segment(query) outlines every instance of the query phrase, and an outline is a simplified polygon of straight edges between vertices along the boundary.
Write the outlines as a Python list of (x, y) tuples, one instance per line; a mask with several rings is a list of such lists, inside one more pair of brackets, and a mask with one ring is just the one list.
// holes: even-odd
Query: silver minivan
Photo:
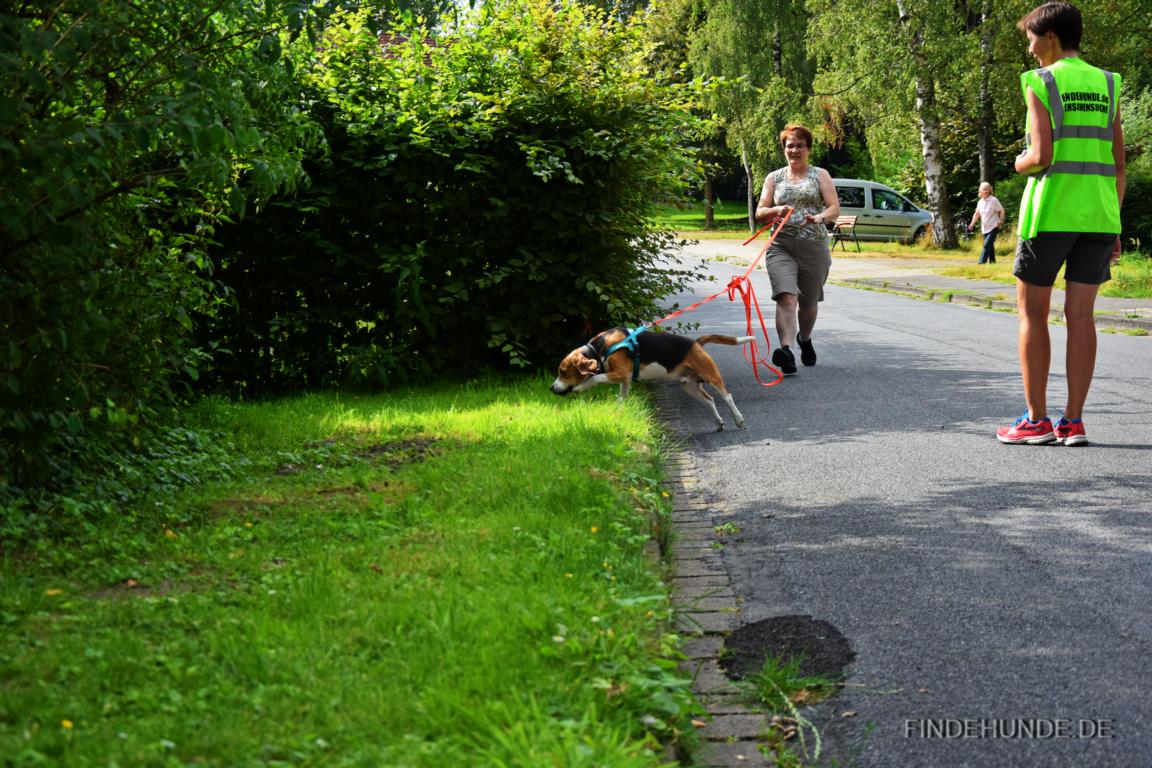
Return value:
[(912, 242), (922, 236), (932, 224), (933, 214), (913, 203), (889, 187), (873, 181), (837, 178), (833, 180), (840, 203), (840, 216), (857, 216), (856, 233), (859, 240)]

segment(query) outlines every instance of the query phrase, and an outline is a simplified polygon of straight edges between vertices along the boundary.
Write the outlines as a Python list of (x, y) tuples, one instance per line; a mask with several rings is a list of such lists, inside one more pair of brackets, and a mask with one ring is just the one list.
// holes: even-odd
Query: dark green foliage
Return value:
[[(173, 427), (162, 431), (143, 430), (136, 444), (91, 441), (86, 445), (85, 462), (51, 460), (51, 479), (35, 487), (0, 485), (0, 551), (50, 548), (66, 541), (69, 547), (80, 546), (82, 551), (60, 552), (60, 556), (86, 560), (88, 547), (100, 548), (88, 539), (96, 532), (114, 530), (128, 537), (141, 530), (154, 537), (157, 531), (187, 523), (184, 513), (176, 512), (163, 502), (185, 486), (231, 477), (244, 465), (221, 434)], [(116, 543), (120, 552), (128, 547), (128, 541), (123, 537)], [(144, 497), (151, 497), (152, 503), (143, 503)], [(131, 516), (126, 510), (137, 509)], [(129, 535), (124, 528), (134, 529)]]
[(240, 0), (216, 3), (213, 13), (191, 0), (152, 2), (146, 15), (128, 0), (77, 0), (64, 4), (6, 3), (0, 19), (0, 170), (4, 186), (0, 201), (0, 457), (4, 481), (39, 481), (52, 471), (51, 456), (83, 447), (89, 437), (134, 426), (170, 398), (175, 377), (194, 377), (206, 354), (188, 342), (193, 311), (210, 311), (214, 298), (204, 246), (214, 222), (230, 210), (243, 210), (247, 196), (258, 200), (299, 176), (298, 148), (307, 144), (308, 129), (296, 122), (279, 96), (287, 75), (280, 58), (275, 3), (257, 6)]
[(1152, 171), (1143, 169), (1137, 170), (1129, 169), (1125, 197), (1121, 211), (1122, 235), (1125, 249), (1140, 250), (1146, 253), (1152, 253)]
[(555, 364), (558, 355), (604, 326), (660, 317), (656, 301), (676, 287), (678, 275), (657, 263), (671, 235), (647, 230), (652, 203), (678, 195), (693, 166), (680, 143), (692, 120), (678, 102), (680, 91), (648, 79), (638, 32), (590, 8), (529, 0), (489, 5), (457, 35), (434, 43), (420, 30), (385, 37), (384, 49), (362, 15), (334, 16), (318, 50), (300, 58), (312, 116), (328, 135), (328, 155), (311, 159), (311, 188), (219, 234), (218, 278), (235, 292), (235, 307), (203, 325), (204, 340), (218, 340), (230, 355), (218, 358), (214, 384), (262, 392), (351, 383), (378, 385), (442, 374), (467, 376), (482, 368)]

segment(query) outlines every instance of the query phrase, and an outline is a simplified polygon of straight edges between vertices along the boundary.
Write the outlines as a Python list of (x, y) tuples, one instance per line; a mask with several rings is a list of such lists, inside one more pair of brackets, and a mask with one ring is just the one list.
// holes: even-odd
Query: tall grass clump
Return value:
[(817, 727), (800, 712), (801, 708), (814, 704), (835, 694), (839, 689), (839, 681), (816, 675), (805, 675), (802, 671), (803, 657), (770, 656), (766, 658), (760, 670), (747, 679), (759, 703), (772, 715), (767, 741), (776, 765), (803, 765), (805, 760), (818, 761), (822, 748), (822, 739)]
[(659, 446), (652, 420), (639, 398), (617, 405), (608, 394), (579, 400), (554, 398), (540, 379), (360, 396), (313, 395), (266, 403), (205, 402), (188, 414), (190, 427), (212, 436), (232, 468), (226, 477), (174, 486), (118, 504), (96, 526), (38, 532), (6, 543), (0, 562), (0, 752), (8, 766), (166, 765), (647, 766), (658, 764), (662, 745), (682, 738), (691, 706), (688, 682), (675, 671), (667, 594), (645, 546), (668, 512), (658, 481)]

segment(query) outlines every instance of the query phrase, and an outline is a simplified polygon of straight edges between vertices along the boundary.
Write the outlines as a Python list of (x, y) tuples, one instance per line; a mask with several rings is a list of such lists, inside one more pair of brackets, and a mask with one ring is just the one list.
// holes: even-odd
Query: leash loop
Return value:
[[(744, 348), (745, 359), (751, 364), (757, 382), (764, 387), (776, 386), (783, 378), (783, 373), (767, 362), (759, 353), (752, 320), (752, 312), (754, 308), (765, 344), (765, 354), (772, 349), (769, 334), (749, 276), (758, 265), (774, 242), (793, 213), (793, 209), (790, 205), (780, 217), (761, 228), (741, 245), (747, 245), (767, 230), (772, 229), (768, 239), (744, 274), (733, 277), (725, 288), (685, 308), (632, 330), (627, 338), (613, 346), (603, 355), (604, 359), (621, 348), (626, 347), (634, 358), (637, 354), (635, 338), (639, 333), (699, 307), (715, 299), (726, 292), (730, 301), (734, 301), (738, 293), (744, 305), (747, 335), (754, 337)], [(772, 381), (765, 383), (760, 376), (760, 366), (776, 374)], [(640, 366), (634, 366), (633, 379), (637, 377)]]
[[(649, 324), (651, 326), (658, 325), (681, 314), (691, 311), (711, 301), (727, 291), (729, 301), (734, 301), (738, 293), (744, 305), (747, 335), (754, 337), (744, 348), (744, 356), (752, 367), (757, 383), (765, 387), (775, 386), (783, 380), (783, 373), (768, 363), (766, 357), (760, 355), (752, 320), (752, 312), (754, 308), (765, 346), (765, 356), (771, 349), (770, 338), (749, 276), (758, 265), (779, 235), (784, 225), (793, 214), (793, 209), (790, 205), (782, 215), (772, 222), (764, 226), (741, 244), (746, 245), (754, 240), (767, 230), (771, 229), (769, 238), (743, 275), (734, 276), (725, 288), (698, 302)], [(766, 368), (774, 374), (774, 378), (768, 383), (761, 379), (760, 367)]]

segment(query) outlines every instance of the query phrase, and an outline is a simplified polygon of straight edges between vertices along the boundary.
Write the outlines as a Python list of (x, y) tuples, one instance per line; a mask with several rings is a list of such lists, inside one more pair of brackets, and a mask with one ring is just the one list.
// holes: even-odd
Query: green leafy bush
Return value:
[(210, 311), (216, 296), (204, 247), (220, 217), (299, 178), (298, 149), (315, 136), (279, 96), (288, 80), (280, 55), (276, 2), (261, 8), (241, 0), (224, 0), (210, 10), (192, 0), (151, 2), (148, 14), (128, 0), (77, 0), (65, 3), (7, 2), (0, 16), (0, 171), (5, 187), (0, 199), (0, 330), (0, 462), (4, 480), (26, 483), (44, 479), (52, 470), (52, 455), (83, 448), (94, 436), (135, 426), (170, 398), (176, 377), (195, 377), (207, 354), (191, 344), (192, 313)]
[(671, 233), (650, 229), (655, 202), (680, 195), (695, 166), (683, 143), (693, 124), (682, 89), (659, 84), (646, 74), (641, 32), (580, 4), (513, 0), (486, 4), (452, 35), (434, 39), (418, 28), (377, 36), (362, 13), (334, 16), (319, 47), (295, 51), (311, 114), (328, 136), (328, 153), (310, 158), (310, 188), (219, 234), (218, 277), (235, 293), (235, 309), (203, 323), (202, 340), (225, 348), (213, 376), (216, 385), (261, 392), (349, 383), (382, 384), (480, 368), (552, 364), (557, 353), (609, 324), (656, 318), (658, 299), (676, 288), (684, 273), (666, 267), (661, 254), (671, 242)]
[(1139, 168), (1128, 171), (1125, 197), (1121, 211), (1122, 233), (1125, 249), (1152, 251), (1152, 169)]

